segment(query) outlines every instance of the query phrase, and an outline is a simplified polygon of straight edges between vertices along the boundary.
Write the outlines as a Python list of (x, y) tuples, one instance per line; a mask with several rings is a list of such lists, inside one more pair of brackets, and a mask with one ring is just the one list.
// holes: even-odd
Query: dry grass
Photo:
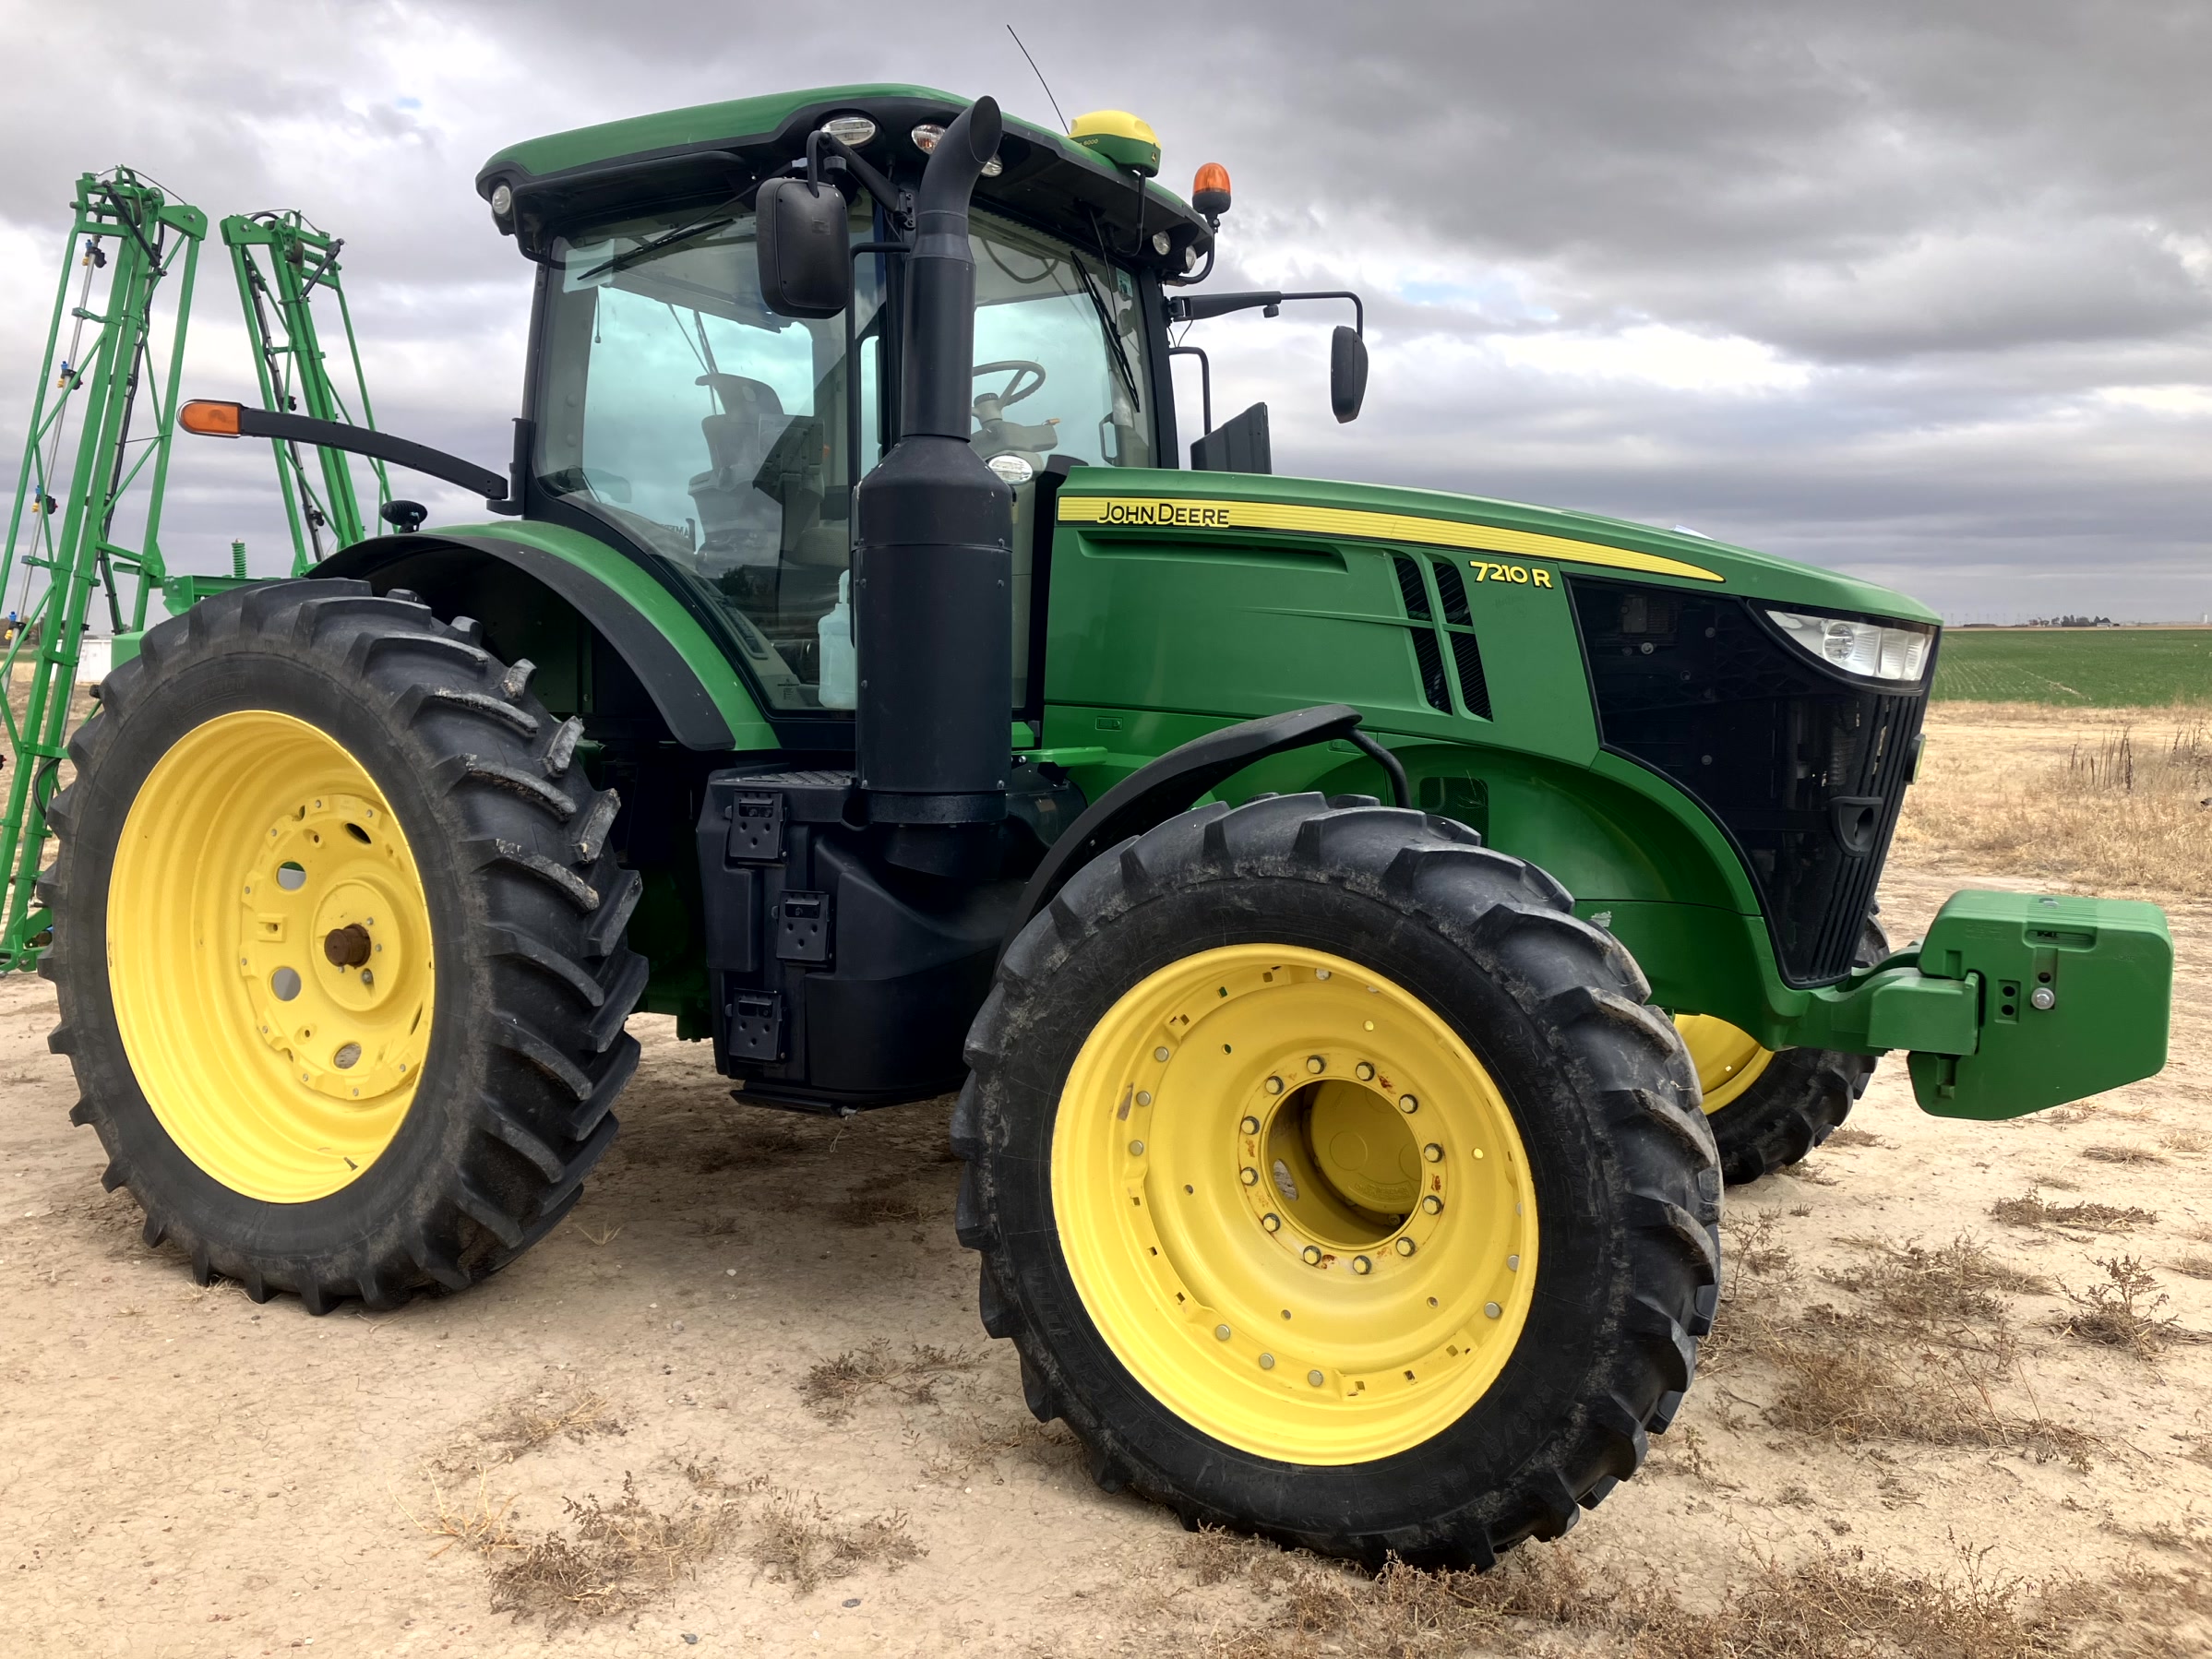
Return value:
[(869, 1564), (895, 1568), (918, 1558), (926, 1552), (908, 1535), (908, 1518), (899, 1510), (845, 1524), (831, 1515), (818, 1498), (770, 1487), (765, 1491), (766, 1508), (747, 1553), (765, 1572), (802, 1594)]
[(2052, 1287), (2047, 1279), (2002, 1260), (1972, 1235), (1961, 1234), (1947, 1246), (1931, 1248), (1911, 1240), (1900, 1245), (1879, 1239), (1848, 1239), (1842, 1241), (1867, 1258), (1861, 1264), (1844, 1271), (1823, 1270), (1822, 1277), (1838, 1287), (1861, 1295), (1879, 1311), (1905, 1327), (1915, 1337), (1934, 1337), (1970, 1325), (2002, 1326), (2006, 1313), (1996, 1294), (2048, 1294)]
[(1726, 1262), (1739, 1271), (1757, 1277), (1786, 1275), (1792, 1262), (1792, 1253), (1776, 1237), (1782, 1212), (1776, 1210), (1744, 1212), (1731, 1210), (1725, 1213), (1720, 1224), (1724, 1238)]
[(2175, 1317), (2159, 1313), (2170, 1298), (2158, 1289), (2155, 1277), (2134, 1257), (2118, 1256), (2098, 1261), (2107, 1272), (2106, 1280), (2080, 1293), (2067, 1292), (2071, 1309), (2053, 1318), (2052, 1330), (2098, 1345), (2122, 1350), (2144, 1360), (2154, 1359), (2183, 1333)]
[(1439, 1659), (1457, 1654), (1606, 1653), (1649, 1659), (2015, 1659), (2068, 1653), (2158, 1656), (2198, 1651), (2208, 1598), (2204, 1575), (2129, 1565), (2103, 1583), (2067, 1577), (2031, 1582), (1992, 1571), (1985, 1553), (1961, 1547), (1950, 1573), (1907, 1573), (1869, 1560), (1862, 1550), (1823, 1551), (1793, 1565), (1764, 1558), (1737, 1583), (1709, 1585), (1715, 1606), (1692, 1607), (1658, 1579), (1632, 1583), (1588, 1571), (1567, 1547), (1526, 1546), (1492, 1573), (1426, 1572), (1394, 1564), (1371, 1576), (1203, 1533), (1191, 1543), (1185, 1562), (1202, 1585), (1241, 1577), (1269, 1608), (1263, 1621), (1217, 1635), (1200, 1650), (1214, 1659), (1304, 1659), (1327, 1653), (1352, 1659)]
[[(1929, 754), (1919, 785), (1909, 794), (1897, 841), (1921, 856), (1961, 855), (1983, 868), (2072, 879), (2094, 889), (2134, 888), (2202, 896), (2212, 891), (2212, 734), (2200, 709), (2132, 712), (2120, 725), (2087, 714), (2066, 717), (2076, 735), (2063, 755), (2049, 743), (2050, 711), (2030, 715), (2001, 708), (1948, 705), (1931, 716)], [(1991, 725), (2022, 727), (2024, 742), (1988, 741)], [(1947, 742), (1945, 727), (1979, 727), (1972, 742)]]
[(430, 1462), (434, 1474), (479, 1474), (519, 1459), (562, 1437), (580, 1443), (597, 1435), (622, 1433), (606, 1396), (578, 1381), (559, 1390), (546, 1390), (504, 1403), (472, 1429), (463, 1433)]
[(638, 1493), (633, 1477), (626, 1474), (621, 1496), (610, 1504), (591, 1494), (582, 1502), (565, 1498), (565, 1526), (512, 1541), (513, 1558), (492, 1570), (493, 1611), (542, 1619), (551, 1630), (579, 1618), (598, 1618), (632, 1610), (680, 1581), (727, 1544), (742, 1518), (739, 1500), (724, 1493), (701, 1494), (670, 1512), (652, 1508)]
[(831, 1421), (848, 1417), (861, 1398), (879, 1389), (920, 1404), (933, 1402), (937, 1384), (948, 1374), (974, 1369), (976, 1358), (928, 1344), (914, 1344), (903, 1357), (895, 1353), (889, 1343), (877, 1341), (811, 1367), (801, 1390), (807, 1402)]
[(2120, 1207), (2088, 1201), (2057, 1205), (2052, 1204), (2033, 1188), (2020, 1198), (2000, 1200), (1990, 1209), (1991, 1218), (2005, 1224), (2027, 1227), (2058, 1226), (2101, 1232), (2127, 1232), (2138, 1226), (2155, 1225), (2158, 1219), (2158, 1212), (2136, 1207)]
[(738, 1216), (727, 1214), (699, 1219), (691, 1223), (691, 1230), (696, 1236), (726, 1239), (738, 1244), (751, 1243), (755, 1235), (753, 1227)]
[(1770, 1426), (1838, 1445), (1888, 1441), (2018, 1450), (2039, 1461), (2063, 1459), (2083, 1468), (2100, 1443), (2092, 1434), (2047, 1419), (2031, 1401), (2025, 1411), (2007, 1403), (2018, 1351), (2003, 1295), (2048, 1293), (2049, 1283), (2002, 1260), (1973, 1237), (1962, 1235), (1943, 1247), (1872, 1239), (1846, 1240), (1860, 1259), (1847, 1267), (1823, 1269), (1820, 1277), (1854, 1299), (1848, 1309), (1821, 1303), (1800, 1308), (1778, 1293), (1734, 1282), (1700, 1356), (1706, 1368), (1761, 1367), (1772, 1383), (1764, 1414)]
[(932, 1443), (916, 1435), (911, 1438), (925, 1474), (951, 1486), (963, 1484), (978, 1470), (995, 1467), (1002, 1458), (1015, 1457), (1044, 1469), (1072, 1464), (1082, 1454), (1081, 1445), (1061, 1423), (1040, 1424), (1031, 1417), (992, 1422), (974, 1417), (944, 1440)]
[(2202, 1280), (2212, 1280), (2212, 1254), (2194, 1250), (2170, 1263), (2172, 1270), (2187, 1276)]
[(859, 1229), (884, 1224), (917, 1224), (928, 1219), (932, 1211), (912, 1194), (894, 1189), (887, 1191), (879, 1186), (865, 1186), (853, 1191), (831, 1212), (841, 1224)]
[(2162, 1164), (2168, 1161), (2149, 1149), (2136, 1146), (2100, 1144), (2081, 1148), (2081, 1156), (2096, 1162), (2126, 1165)]
[(2212, 1139), (2198, 1131), (2182, 1128), (2164, 1134), (2159, 1139), (2159, 1145), (2169, 1151), (2189, 1155), (2201, 1154), (2212, 1150)]
[(511, 1521), (516, 1497), (493, 1498), (485, 1475), (478, 1474), (472, 1493), (457, 1499), (434, 1482), (427, 1513), (420, 1516), (403, 1509), (415, 1526), (425, 1534), (446, 1540), (432, 1554), (433, 1559), (457, 1546), (465, 1550), (485, 1553), (517, 1547)]
[(1835, 1129), (1822, 1144), (1823, 1148), (1842, 1149), (1861, 1148), (1892, 1148), (1894, 1144), (1869, 1131), (1847, 1125)]

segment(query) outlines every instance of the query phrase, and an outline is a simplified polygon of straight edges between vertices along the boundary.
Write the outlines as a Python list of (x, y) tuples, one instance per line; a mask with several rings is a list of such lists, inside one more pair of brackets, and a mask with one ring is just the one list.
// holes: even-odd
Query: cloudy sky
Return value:
[[(12, 483), (78, 173), (127, 162), (211, 214), (294, 206), (348, 240), (346, 270), (381, 426), (499, 465), (519, 397), (528, 270), (471, 189), (479, 163), (510, 140), (627, 114), (794, 87), (892, 78), (989, 94), (1047, 125), (1053, 111), (1004, 28), (1019, 27), (1067, 113), (1126, 106), (1158, 128), (1171, 184), (1218, 159), (1237, 180), (1218, 284), (1359, 288), (1368, 297), (1374, 374), (1365, 416), (1340, 429), (1326, 412), (1322, 326), (1239, 317), (1204, 325), (1220, 406), (1271, 401), (1279, 471), (1429, 485), (1679, 525), (1907, 588), (1964, 621), (2083, 610), (2151, 620), (2212, 614), (2212, 8), (2196, 0), (1494, 0), (1041, 6), (819, 5), (682, 1), (400, 0), (3, 0), (14, 75), (0, 119), (0, 461)], [(215, 569), (243, 535), (259, 569), (276, 569), (282, 531), (260, 448), (180, 438), (163, 541), (176, 567)], [(245, 335), (218, 246), (191, 332), (188, 392), (246, 393)], [(471, 509), (424, 483), (440, 514)]]

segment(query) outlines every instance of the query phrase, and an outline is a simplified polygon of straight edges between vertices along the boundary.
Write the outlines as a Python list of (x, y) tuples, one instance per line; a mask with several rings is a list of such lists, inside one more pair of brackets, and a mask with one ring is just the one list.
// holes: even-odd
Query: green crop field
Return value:
[(2024, 701), (2078, 707), (2163, 706), (2178, 700), (2212, 701), (2212, 628), (2085, 629), (1954, 629), (1943, 633), (1932, 696), (1939, 700)]

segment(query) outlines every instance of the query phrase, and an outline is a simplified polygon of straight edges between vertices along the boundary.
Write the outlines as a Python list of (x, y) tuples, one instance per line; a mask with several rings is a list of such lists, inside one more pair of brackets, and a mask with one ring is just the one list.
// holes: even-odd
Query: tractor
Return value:
[(1231, 186), (1209, 163), (1187, 203), (1162, 188), (1153, 129), (1118, 111), (1050, 130), (928, 89), (869, 84), (753, 98), (573, 130), (502, 150), (475, 184), (535, 277), (522, 407), (504, 470), (285, 409), (190, 403), (187, 430), (342, 448), (482, 495), (482, 522), (432, 528), (410, 501), (302, 576), (218, 591), (121, 646), (51, 814), (60, 849), (42, 883), (60, 1026), (108, 1170), (195, 1271), (323, 1311), (472, 1286), (554, 1229), (615, 1136), (638, 1009), (674, 1017), (749, 1104), (837, 1116), (956, 1094), (957, 1237), (978, 1255), (981, 1323), (1016, 1348), (1028, 1407), (1079, 1437), (1095, 1479), (1218, 1524), (1361, 1560), (1486, 1566), (1524, 1538), (1556, 1538), (1638, 1466), (1679, 1410), (1719, 1298), (1722, 1185), (1801, 1155), (1837, 1124), (1880, 1054), (1901, 1049), (1927, 1112), (2003, 1118), (2120, 1086), (2164, 1064), (2172, 948), (2156, 907), (2083, 897), (1961, 892), (1912, 947), (1892, 951), (1872, 918), (1886, 849), (1920, 758), (1939, 618), (1898, 592), (1695, 535), (1461, 495), (1274, 476), (1264, 403), (1221, 423), (1179, 421), (1172, 371), (1183, 325), (1307, 303), (1352, 308), (1331, 340), (1330, 398), (1340, 421), (1359, 412), (1369, 364), (1357, 296), (1206, 292)]

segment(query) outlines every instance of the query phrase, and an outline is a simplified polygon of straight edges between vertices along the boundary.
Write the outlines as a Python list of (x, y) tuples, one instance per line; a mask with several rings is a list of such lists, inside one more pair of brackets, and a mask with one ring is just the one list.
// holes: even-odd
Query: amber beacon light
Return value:
[(1228, 172), (1220, 162), (1206, 162), (1197, 169), (1190, 205), (1213, 224), (1231, 208), (1231, 183)]

